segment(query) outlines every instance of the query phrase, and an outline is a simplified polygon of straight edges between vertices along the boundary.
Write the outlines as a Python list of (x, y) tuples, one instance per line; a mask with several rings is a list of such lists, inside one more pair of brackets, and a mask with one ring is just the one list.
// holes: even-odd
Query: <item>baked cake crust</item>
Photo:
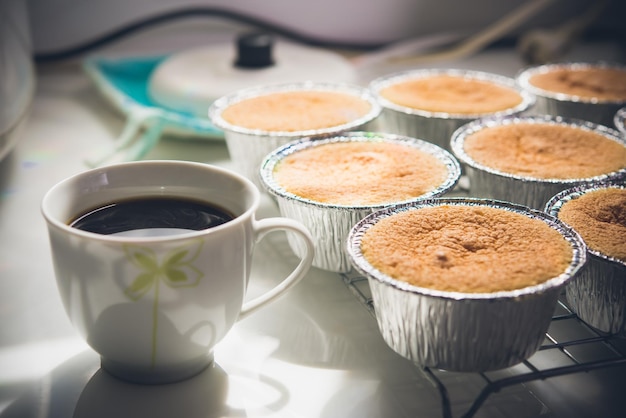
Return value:
[(315, 146), (290, 154), (277, 164), (274, 170), (274, 179), (287, 191), (300, 197), (318, 202), (349, 206), (370, 205), (407, 200), (420, 196), (437, 188), (444, 182), (448, 175), (448, 167), (434, 156), (412, 146), (386, 142), (366, 142), (355, 141), (331, 143)]
[(536, 74), (530, 77), (529, 83), (538, 88), (548, 91), (586, 98), (593, 98), (611, 101), (626, 101), (626, 71), (621, 70), (614, 68), (583, 68), (579, 69), (567, 68), (558, 68), (547, 72)]
[(559, 211), (558, 217), (578, 232), (589, 248), (603, 254), (626, 262), (626, 190), (619, 188), (605, 188), (586, 192), (579, 197), (565, 202)]
[(511, 88), (504, 87), (492, 82), (451, 75), (437, 75), (428, 77), (412, 79), (393, 84), (381, 90), (380, 95), (390, 101), (399, 105), (415, 109), (433, 112), (439, 112), (455, 114), (476, 114), (491, 113), (516, 107), (524, 100), (518, 92)]
[(465, 206), (445, 205), (401, 212), (380, 220), (364, 233), (361, 243), (361, 250), (364, 257), (372, 266), (391, 277), (417, 286), (444, 291), (468, 293), (488, 293), (514, 290), (542, 283), (565, 272), (572, 259), (572, 248), (562, 235), (542, 221), (502, 209), (485, 206)]
[(249, 129), (282, 132), (292, 132), (322, 129), (346, 124), (367, 114), (371, 108), (371, 104), (357, 96), (343, 93), (323, 91), (290, 91), (272, 93), (243, 100), (232, 104), (223, 111), (222, 118), (230, 124)]
[(576, 179), (593, 177), (614, 172), (626, 167), (626, 146), (597, 133), (571, 126), (529, 123), (518, 123), (485, 128), (470, 135), (464, 141), (464, 152), (476, 162), (488, 167), (510, 174), (545, 179)]

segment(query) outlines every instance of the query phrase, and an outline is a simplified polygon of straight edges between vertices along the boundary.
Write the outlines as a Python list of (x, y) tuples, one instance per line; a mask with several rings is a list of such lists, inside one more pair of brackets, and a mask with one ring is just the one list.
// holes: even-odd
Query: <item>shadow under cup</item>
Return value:
[[(214, 345), (223, 338), (237, 320), (270, 302), (302, 278), (310, 266), (312, 255), (304, 257), (298, 266), (281, 284), (243, 305), (254, 245), (261, 235), (272, 230), (285, 229), (306, 234), (294, 221), (277, 218), (255, 221), (254, 214), (259, 204), (260, 192), (250, 181), (232, 172), (205, 164), (175, 161), (142, 161), (114, 165), (91, 170), (67, 179), (54, 186), (43, 199), (42, 211), (47, 223), (57, 284), (66, 311), (72, 323), (95, 351), (100, 354), (103, 368), (117, 377), (141, 383), (163, 383), (177, 381), (193, 376), (212, 363)], [(234, 215), (234, 219), (212, 228), (166, 236), (132, 237), (97, 234), (70, 227), (68, 221), (80, 214), (113, 202), (140, 197), (167, 197), (192, 199), (218, 206)]]

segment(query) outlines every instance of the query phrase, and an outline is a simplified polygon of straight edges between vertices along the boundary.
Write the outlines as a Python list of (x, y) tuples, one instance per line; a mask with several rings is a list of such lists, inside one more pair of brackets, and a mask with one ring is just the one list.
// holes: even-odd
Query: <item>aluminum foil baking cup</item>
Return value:
[[(398, 143), (416, 148), (437, 158), (446, 166), (448, 173), (444, 181), (436, 188), (422, 195), (402, 202), (412, 202), (422, 199), (440, 196), (453, 189), (459, 179), (461, 172), (459, 164), (450, 153), (433, 144), (419, 139), (384, 133), (362, 132), (351, 132), (336, 136), (313, 140), (306, 138), (289, 143), (268, 155), (261, 166), (260, 175), (262, 184), (269, 194), (276, 198), (281, 215), (298, 220), (305, 225), (313, 237), (316, 247), (313, 265), (318, 268), (335, 272), (348, 272), (353, 268), (345, 250), (346, 240), (352, 226), (368, 214), (397, 202), (389, 202), (384, 204), (351, 206), (319, 202), (304, 198), (287, 191), (275, 181), (273, 173), (276, 166), (283, 158), (299, 151), (326, 144), (346, 142), (377, 142)], [(305, 249), (303, 244), (296, 235), (287, 233), (288, 241), (295, 254), (302, 254)]]
[(531, 80), (534, 75), (547, 73), (552, 71), (564, 69), (580, 70), (594, 68), (611, 68), (626, 71), (626, 66), (614, 65), (606, 63), (555, 63), (531, 67), (522, 70), (516, 77), (517, 83), (525, 90), (535, 95), (536, 103), (533, 112), (540, 114), (545, 114), (585, 120), (607, 126), (612, 126), (614, 116), (618, 109), (626, 105), (626, 101), (622, 100), (618, 101), (602, 100), (595, 98), (582, 97), (574, 95), (545, 90), (532, 85)]
[(598, 124), (580, 120), (544, 115), (542, 116), (524, 116), (501, 118), (490, 118), (473, 121), (460, 128), (452, 135), (451, 144), (452, 152), (462, 164), (469, 180), (470, 186), (469, 193), (471, 197), (491, 198), (529, 206), (534, 209), (543, 210), (547, 201), (558, 192), (581, 184), (624, 179), (626, 178), (626, 168), (616, 171), (588, 178), (556, 179), (550, 179), (537, 178), (503, 172), (485, 165), (476, 161), (464, 151), (464, 143), (467, 137), (483, 129), (499, 126), (517, 124), (544, 124), (568, 126), (595, 132), (626, 147), (626, 140), (620, 137), (617, 131)]
[[(588, 260), (580, 275), (566, 285), (566, 300), (572, 310), (585, 322), (600, 331), (625, 337), (626, 333), (626, 262), (609, 256), (587, 246)], [(603, 189), (608, 187), (613, 188), (626, 189), (624, 184), (592, 184), (584, 185), (565, 190), (554, 196), (546, 205), (545, 211), (551, 215), (557, 217), (562, 206), (566, 203), (592, 191)], [(626, 246), (626, 237), (623, 238)]]
[(621, 134), (623, 138), (626, 138), (626, 107), (623, 107), (618, 110), (614, 116), (614, 124), (615, 126)]
[[(370, 82), (369, 87), (383, 109), (379, 119), (379, 127), (381, 131), (425, 139), (445, 149), (450, 151), (450, 137), (457, 128), (473, 120), (489, 116), (506, 116), (520, 114), (528, 110), (534, 105), (535, 99), (532, 94), (518, 86), (514, 79), (494, 74), (484, 72), (454, 69), (420, 69), (394, 73), (378, 78)], [(379, 92), (392, 85), (411, 80), (431, 77), (445, 75), (489, 82), (517, 91), (522, 96), (522, 102), (515, 107), (495, 112), (470, 114), (461, 114), (427, 111), (399, 105), (381, 96)]]
[[(586, 259), (585, 245), (577, 233), (557, 219), (542, 212), (506, 202), (482, 199), (460, 198), (437, 198), (409, 204), (396, 205), (371, 214), (354, 226), (348, 237), (348, 251), (351, 261), (357, 270), (367, 278), (370, 286), (379, 329), (386, 343), (400, 355), (423, 367), (429, 367), (458, 372), (475, 372), (493, 370), (509, 367), (529, 358), (541, 345), (551, 321), (559, 295), (564, 285), (578, 274)], [(380, 220), (401, 212), (442, 205), (486, 206), (514, 212), (542, 221), (562, 234), (572, 248), (572, 261), (563, 273), (540, 284), (516, 290), (490, 293), (464, 293), (441, 291), (415, 286), (388, 276), (371, 266), (361, 252), (361, 240), (365, 232)]]
[[(223, 130), (227, 147), (236, 170), (250, 179), (262, 189), (258, 175), (260, 165), (266, 155), (278, 147), (296, 139), (304, 137), (311, 138), (337, 134), (344, 131), (365, 130), (376, 130), (376, 121), (381, 112), (381, 108), (371, 93), (364, 87), (342, 83), (307, 82), (265, 85), (241, 90), (220, 98), (212, 103), (208, 111), (209, 118), (216, 127)], [(231, 124), (222, 118), (223, 111), (231, 105), (244, 100), (274, 93), (283, 93), (293, 91), (317, 91), (341, 93), (358, 97), (370, 103), (370, 111), (361, 117), (344, 124), (320, 129), (297, 131), (271, 131), (256, 129), (249, 129)]]

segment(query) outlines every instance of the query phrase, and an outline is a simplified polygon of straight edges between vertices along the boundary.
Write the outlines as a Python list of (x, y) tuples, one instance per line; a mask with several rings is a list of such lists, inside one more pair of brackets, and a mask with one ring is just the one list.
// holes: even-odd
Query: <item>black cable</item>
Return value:
[(209, 17), (217, 17), (229, 19), (239, 23), (249, 24), (258, 28), (310, 46), (360, 50), (371, 50), (379, 48), (385, 45), (380, 43), (347, 43), (327, 41), (310, 37), (276, 24), (238, 12), (219, 8), (194, 7), (170, 11), (155, 15), (127, 24), (97, 38), (72, 47), (54, 52), (42, 53), (34, 53), (35, 62), (48, 62), (68, 59), (85, 53), (113, 42), (141, 30), (176, 19), (202, 16)]

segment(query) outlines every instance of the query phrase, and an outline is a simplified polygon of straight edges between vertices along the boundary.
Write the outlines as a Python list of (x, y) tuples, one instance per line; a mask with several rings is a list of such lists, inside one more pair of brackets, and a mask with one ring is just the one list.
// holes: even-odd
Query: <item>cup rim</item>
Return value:
[(514, 173), (505, 172), (478, 162), (466, 153), (464, 147), (465, 138), (481, 130), (499, 126), (530, 123), (535, 124), (544, 124), (564, 126), (582, 129), (599, 134), (626, 147), (626, 138), (622, 138), (616, 130), (593, 122), (559, 116), (545, 115), (534, 115), (532, 116), (517, 116), (486, 118), (478, 119), (463, 125), (453, 132), (450, 142), (451, 149), (456, 158), (464, 164), (478, 170), (502, 177), (509, 178), (528, 183), (577, 184), (582, 182), (605, 181), (615, 178), (626, 177), (626, 168), (611, 172), (585, 178), (542, 178), (522, 175)]
[(543, 97), (561, 102), (570, 102), (584, 104), (605, 104), (607, 105), (626, 104), (626, 100), (615, 100), (603, 99), (595, 97), (586, 97), (570, 94), (542, 89), (532, 84), (530, 80), (534, 75), (547, 73), (559, 69), (572, 69), (576, 70), (587, 69), (616, 69), (626, 72), (626, 66), (615, 63), (600, 61), (595, 63), (585, 62), (567, 62), (546, 64), (528, 67), (519, 71), (515, 78), (518, 84), (524, 89), (539, 97)]
[(304, 138), (290, 142), (276, 149), (266, 156), (261, 166), (260, 173), (261, 183), (268, 192), (276, 197), (281, 198), (324, 209), (341, 210), (373, 210), (389, 206), (390, 202), (373, 204), (353, 205), (342, 205), (317, 201), (299, 196), (286, 190), (274, 180), (273, 172), (276, 164), (289, 155), (313, 147), (327, 144), (356, 141), (363, 142), (388, 142), (405, 144), (433, 156), (446, 165), (448, 173), (445, 181), (434, 189), (422, 195), (401, 201), (396, 203), (404, 203), (438, 196), (450, 190), (457, 184), (461, 174), (461, 166), (450, 152), (430, 142), (417, 138), (387, 133), (352, 131), (333, 136), (327, 136), (320, 138)]
[[(274, 83), (242, 89), (225, 96), (220, 97), (211, 104), (208, 110), (208, 116), (214, 125), (224, 131), (253, 136), (282, 137), (290, 138), (319, 136), (348, 131), (360, 127), (373, 120), (380, 115), (382, 108), (368, 89), (355, 84), (343, 82), (325, 82), (303, 81), (304, 82)], [(222, 118), (223, 111), (229, 106), (245, 100), (276, 93), (290, 92), (292, 91), (318, 91), (343, 93), (358, 97), (369, 103), (371, 109), (364, 115), (343, 124), (317, 129), (312, 129), (297, 131), (274, 131), (241, 127), (230, 123)]]
[[(544, 211), (553, 217), (558, 218), (558, 215), (563, 205), (568, 202), (576, 199), (590, 192), (612, 188), (617, 189), (626, 190), (626, 184), (618, 183), (608, 181), (610, 182), (603, 182), (583, 184), (563, 190), (556, 194), (546, 202)], [(597, 250), (591, 248), (587, 245), (587, 251), (594, 256), (605, 260), (626, 266), (626, 261), (612, 257)]]
[[(55, 184), (45, 193), (40, 205), (40, 210), (48, 225), (72, 235), (99, 241), (120, 243), (152, 243), (181, 241), (204, 236), (208, 234), (214, 234), (240, 223), (253, 216), (260, 203), (260, 193), (257, 187), (248, 179), (228, 169), (214, 165), (196, 162), (180, 160), (143, 160), (117, 163), (82, 171), (61, 180)], [(209, 170), (224, 176), (228, 176), (240, 182), (252, 195), (252, 204), (242, 213), (225, 223), (217, 226), (201, 230), (184, 232), (176, 235), (139, 237), (131, 236), (108, 235), (91, 232), (72, 227), (52, 214), (48, 206), (53, 196), (61, 188), (78, 179), (113, 169), (140, 166), (158, 166), (185, 167), (200, 170)]]
[[(348, 255), (355, 269), (361, 273), (370, 280), (375, 280), (399, 291), (448, 300), (487, 300), (512, 299), (542, 293), (565, 284), (577, 274), (586, 262), (586, 245), (578, 233), (562, 221), (544, 212), (521, 205), (499, 200), (480, 198), (459, 198), (453, 197), (428, 199), (406, 204), (393, 205), (370, 214), (353, 226), (348, 236), (347, 243), (347, 249)], [(371, 265), (362, 254), (360, 247), (362, 236), (369, 228), (382, 219), (401, 212), (445, 205), (470, 206), (487, 206), (510, 211), (543, 221), (549, 226), (557, 230), (568, 242), (572, 249), (572, 259), (566, 270), (559, 275), (541, 283), (514, 290), (485, 293), (469, 293), (439, 290), (418, 286), (390, 277)]]
[[(489, 72), (472, 70), (434, 68), (432, 69), (414, 69), (395, 72), (376, 78), (369, 83), (369, 88), (380, 103), (385, 108), (409, 115), (415, 115), (429, 118), (452, 119), (464, 120), (468, 121), (487, 116), (504, 116), (516, 114), (531, 108), (535, 103), (535, 96), (530, 92), (520, 87), (513, 78)], [(399, 105), (381, 96), (380, 91), (389, 86), (402, 81), (425, 78), (439, 75), (446, 75), (481, 81), (491, 82), (503, 87), (509, 88), (515, 91), (522, 97), (522, 101), (516, 106), (492, 112), (468, 113), (435, 112)]]

